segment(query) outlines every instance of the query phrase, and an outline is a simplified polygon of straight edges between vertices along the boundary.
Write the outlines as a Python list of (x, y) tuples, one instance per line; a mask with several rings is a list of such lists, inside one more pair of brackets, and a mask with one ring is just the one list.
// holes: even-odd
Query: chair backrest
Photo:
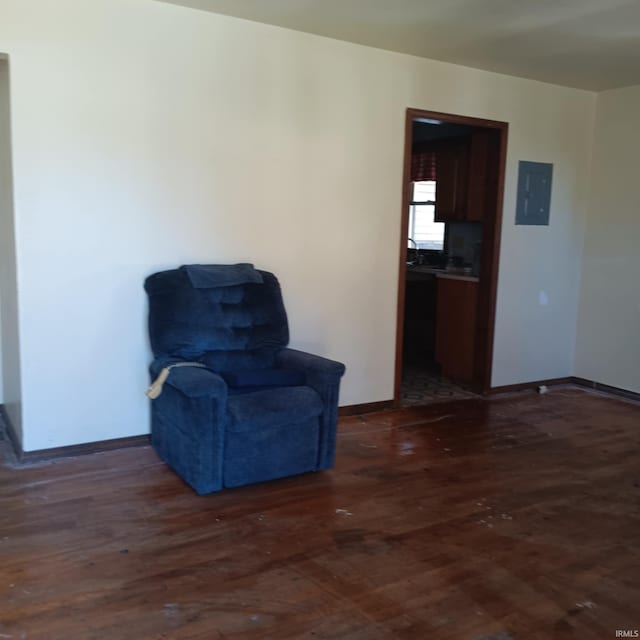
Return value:
[(250, 264), (237, 265), (185, 265), (177, 269), (156, 273), (145, 279), (145, 289), (149, 298), (149, 331), (151, 346), (156, 357), (167, 356), (200, 361), (215, 371), (229, 371), (271, 367), (276, 352), (288, 344), (289, 335), (287, 318), (278, 281), (272, 273), (256, 270)]

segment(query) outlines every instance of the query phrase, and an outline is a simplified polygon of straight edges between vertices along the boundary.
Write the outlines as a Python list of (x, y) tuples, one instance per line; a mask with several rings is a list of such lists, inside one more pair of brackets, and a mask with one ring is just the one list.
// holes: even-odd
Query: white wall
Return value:
[(22, 436), (21, 409), (20, 353), (19, 346), (15, 238), (12, 188), (9, 64), (5, 57), (0, 55), (0, 403), (3, 403), (19, 440)]
[[(6, 116), (9, 112), (9, 86), (8, 63), (5, 56), (0, 53), (0, 163), (6, 163), (6, 159), (11, 157), (10, 147), (6, 148), (10, 138), (10, 122)], [(2, 322), (2, 302), (3, 296), (2, 287), (0, 283), (0, 404), (4, 403), (3, 364), (2, 347), (3, 343)], [(1, 238), (6, 237), (4, 224), (8, 216), (6, 202), (0, 205), (0, 243), (4, 242)], [(0, 165), (0, 180), (3, 184), (0, 188), (0, 201), (5, 197), (6, 189), (6, 166)], [(0, 259), (3, 263), (0, 273), (6, 269), (2, 255), (6, 252), (1, 252)], [(11, 217), (14, 215), (11, 210)], [(12, 263), (15, 265), (15, 258)]]
[(640, 112), (640, 86), (604, 92), (598, 95), (592, 178), (592, 189), (585, 240), (581, 283), (575, 375), (599, 382), (640, 393), (640, 210), (637, 190), (640, 142), (638, 119)]
[[(140, 434), (148, 431), (146, 305), (141, 283), (148, 273), (185, 262), (251, 261), (278, 274), (290, 317), (292, 345), (344, 360), (348, 369), (340, 400), (344, 405), (390, 399), (393, 386), (404, 115), (407, 106), (508, 121), (510, 132), (493, 384), (569, 375), (573, 369), (576, 303), (594, 94), (369, 48), (148, 0), (0, 0), (0, 50), (11, 54), (15, 184), (22, 349), (25, 450)], [(555, 164), (552, 225), (544, 229), (514, 227), (516, 167), (519, 159), (548, 161)], [(549, 306), (539, 306), (539, 291), (548, 293)]]
[[(3, 357), (2, 346), (3, 342), (2, 333), (2, 292), (0, 289), (0, 406), (4, 401), (4, 394), (3, 371), (4, 367), (3, 362)], [(0, 60), (0, 67), (2, 66), (2, 62)], [(0, 75), (2, 72), (0, 69)]]

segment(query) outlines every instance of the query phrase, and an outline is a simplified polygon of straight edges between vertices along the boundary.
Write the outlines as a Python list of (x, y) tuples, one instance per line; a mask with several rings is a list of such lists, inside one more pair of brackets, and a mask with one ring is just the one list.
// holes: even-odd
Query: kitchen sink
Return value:
[(412, 264), (414, 265), (407, 265), (407, 270), (410, 271), (428, 273), (441, 272), (446, 270), (442, 267), (438, 267), (430, 265), (418, 265)]

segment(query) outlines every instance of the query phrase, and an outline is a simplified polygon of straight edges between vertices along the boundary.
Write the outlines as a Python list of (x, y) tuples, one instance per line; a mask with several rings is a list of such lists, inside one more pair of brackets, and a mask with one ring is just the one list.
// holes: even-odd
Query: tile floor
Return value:
[(479, 398), (479, 395), (443, 377), (433, 368), (413, 364), (405, 366), (403, 371), (402, 394), (402, 407), (424, 405), (444, 401)]

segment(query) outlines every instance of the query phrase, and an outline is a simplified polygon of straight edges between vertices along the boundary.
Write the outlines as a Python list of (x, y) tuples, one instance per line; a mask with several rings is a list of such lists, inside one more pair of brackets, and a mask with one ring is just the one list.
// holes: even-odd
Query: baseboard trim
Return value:
[(47, 461), (60, 458), (74, 457), (122, 449), (150, 445), (150, 435), (141, 435), (73, 445), (25, 452), (23, 451), (19, 457), (20, 462), (26, 463)]
[(493, 387), (488, 391), (488, 395), (492, 395), (529, 390), (534, 390), (541, 386), (545, 386), (549, 387), (559, 385), (570, 384), (640, 402), (640, 393), (608, 385), (579, 377), (571, 376), (570, 377), (541, 380), (518, 384)]
[(344, 417), (369, 413), (386, 410), (389, 409), (394, 408), (395, 404), (393, 400), (386, 400), (388, 401), (383, 401), (359, 404), (345, 406), (338, 408), (338, 414), (340, 417)]
[(14, 426), (10, 419), (5, 407), (4, 404), (0, 404), (0, 414), (5, 425), (9, 441), (12, 447), (12, 448), (17, 460), (21, 459), (23, 453), (20, 441), (18, 437)]
[(575, 385), (618, 396), (631, 400), (640, 402), (640, 393), (604, 384), (578, 377), (572, 377), (571, 381)]
[(552, 386), (564, 384), (570, 384), (574, 382), (573, 377), (565, 377), (563, 378), (557, 378), (520, 383), (511, 385), (507, 385), (492, 387), (488, 390), (488, 395), (492, 395), (504, 393), (523, 391), (525, 390), (536, 389), (541, 386)]

